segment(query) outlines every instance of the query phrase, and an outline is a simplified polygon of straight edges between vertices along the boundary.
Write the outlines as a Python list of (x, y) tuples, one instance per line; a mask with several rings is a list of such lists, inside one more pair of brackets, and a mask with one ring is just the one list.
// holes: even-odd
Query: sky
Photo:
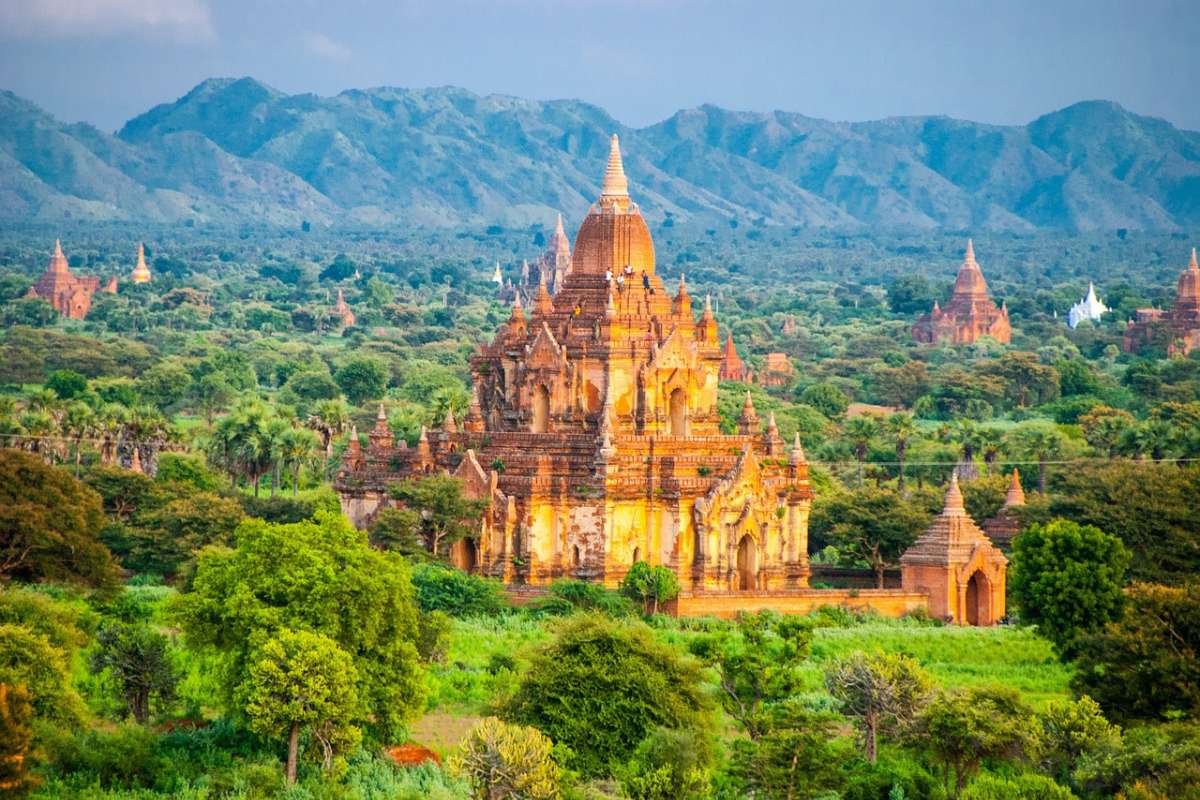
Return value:
[(902, 115), (941, 114), (988, 123), (1021, 124), (1079, 100), (1102, 99), (1200, 131), (1200, 0), (938, 0), (808, 2), (804, 0), (241, 0), (0, 0), (0, 87), (33, 101), (64, 121), (88, 121), (109, 132), (158, 103), (173, 101), (205, 78), (251, 76), (287, 93), (335, 94), (345, 89), (386, 85), (412, 87), (455, 85), (480, 93), (498, 93), (538, 99), (575, 98), (598, 104), (628, 126), (650, 125), (681, 109), (709, 103), (740, 110), (785, 110), (833, 120), (863, 120)]

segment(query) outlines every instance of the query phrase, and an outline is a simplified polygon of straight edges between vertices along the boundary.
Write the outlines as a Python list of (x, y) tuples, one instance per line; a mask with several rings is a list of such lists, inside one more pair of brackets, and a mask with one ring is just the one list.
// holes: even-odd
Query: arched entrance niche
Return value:
[(683, 388), (676, 388), (669, 394), (669, 429), (668, 434), (672, 436), (683, 436), (687, 434), (686, 428), (687, 418), (687, 395)]
[(534, 389), (532, 401), (532, 414), (531, 433), (547, 433), (550, 413), (550, 397), (549, 390), (543, 385), (539, 385)]
[(988, 626), (993, 624), (991, 609), (991, 588), (988, 579), (981, 570), (977, 570), (971, 576), (967, 584), (965, 594), (965, 620), (968, 625), (977, 626)]
[(476, 570), (478, 563), (478, 547), (476, 541), (470, 538), (464, 538), (454, 543), (450, 551), (451, 563), (460, 570), (471, 573)]
[(631, 563), (636, 563), (641, 560), (640, 547), (635, 547), (633, 551), (632, 559)]
[(737, 549), (737, 588), (742, 591), (753, 590), (757, 588), (757, 547), (756, 543), (751, 535), (747, 534), (740, 539)]

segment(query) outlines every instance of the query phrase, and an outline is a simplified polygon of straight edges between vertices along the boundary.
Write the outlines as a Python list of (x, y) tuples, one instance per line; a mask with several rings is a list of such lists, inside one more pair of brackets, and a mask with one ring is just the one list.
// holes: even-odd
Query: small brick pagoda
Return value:
[(997, 546), (1008, 551), (1021, 528), (1021, 520), (1015, 510), (1026, 504), (1025, 494), (1021, 484), (1018, 470), (1014, 467), (1011, 477), (1004, 504), (997, 514), (982, 523), (981, 527), (990, 540)]
[(1186, 355), (1195, 350), (1200, 350), (1200, 265), (1197, 260), (1197, 251), (1193, 247), (1189, 264), (1178, 278), (1176, 299), (1171, 308), (1165, 311), (1158, 309), (1138, 309), (1134, 320), (1129, 321), (1123, 337), (1123, 349), (1127, 352), (1136, 352), (1144, 347), (1156, 344), (1166, 344), (1169, 355)]
[(393, 441), (383, 409), (365, 449), (354, 436), (334, 484), (347, 516), (362, 527), (389, 501), (387, 486), (409, 476), (444, 470), (463, 478), (470, 494), (490, 501), (478, 540), (462, 540), (453, 556), (457, 564), (518, 584), (543, 584), (566, 575), (614, 586), (639, 559), (673, 569), (687, 592), (792, 589), (808, 585), (807, 529), (811, 499), (807, 463), (798, 439), (789, 448), (770, 419), (764, 430), (748, 396), (735, 435), (721, 434), (717, 404), (718, 374), (722, 358), (716, 319), (707, 299), (698, 321), (683, 280), (673, 297), (657, 273), (653, 240), (637, 205), (630, 198), (617, 139), (614, 135), (600, 194), (576, 235), (571, 268), (552, 297), (544, 274), (527, 315), (518, 298), (506, 323), (472, 358), (472, 401), (462, 425), (449, 413), (440, 429), (423, 431), (415, 448)]
[(722, 354), (722, 358), (719, 370), (719, 380), (746, 382), (751, 381), (751, 373), (749, 368), (738, 354), (733, 338), (732, 331), (727, 336)]
[(935, 301), (932, 311), (918, 319), (911, 330), (915, 342), (928, 343), (970, 344), (987, 335), (1003, 344), (1011, 341), (1011, 328), (1006, 304), (998, 308), (989, 295), (987, 284), (975, 257), (972, 240), (968, 240), (964, 260), (959, 270), (952, 295), (944, 308)]
[(62, 250), (60, 241), (56, 239), (54, 252), (51, 257), (47, 269), (30, 289), (26, 296), (45, 299), (62, 315), (72, 319), (84, 319), (90, 310), (93, 295), (100, 288), (100, 278), (96, 276), (74, 276), (70, 271), (67, 259)]
[(959, 624), (988, 626), (994, 624), (1005, 616), (1005, 594), (1007, 559), (966, 513), (956, 474), (952, 476), (943, 511), (931, 525), (901, 557), (902, 585), (906, 590), (928, 592), (930, 616)]

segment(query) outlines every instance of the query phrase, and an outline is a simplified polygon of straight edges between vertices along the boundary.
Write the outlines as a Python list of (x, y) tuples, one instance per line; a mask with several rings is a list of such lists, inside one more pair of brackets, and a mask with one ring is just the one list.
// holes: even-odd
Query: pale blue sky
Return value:
[(287, 92), (331, 94), (350, 87), (447, 85), (541, 99), (570, 97), (595, 102), (629, 125), (649, 125), (678, 109), (708, 102), (736, 109), (785, 109), (823, 118), (861, 120), (895, 115), (942, 114), (988, 122), (1019, 123), (1081, 99), (1107, 99), (1192, 129), (1200, 129), (1200, 1), (1128, 0), (885, 2), (766, 0), (302, 0), (0, 0), (0, 88), (11, 89), (68, 121), (87, 120), (109, 131), (156, 103), (173, 100), (206, 77), (250, 75)]

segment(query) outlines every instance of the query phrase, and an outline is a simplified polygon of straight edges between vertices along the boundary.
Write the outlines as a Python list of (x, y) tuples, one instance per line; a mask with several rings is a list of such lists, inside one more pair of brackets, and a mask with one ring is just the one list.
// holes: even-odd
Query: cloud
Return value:
[(352, 55), (351, 49), (345, 45), (332, 39), (323, 33), (310, 33), (303, 35), (303, 43), (306, 50), (313, 55), (332, 61), (347, 61)]
[(32, 38), (62, 38), (120, 34), (165, 35), (180, 39), (207, 41), (216, 38), (208, 0), (14, 0), (3, 0), (0, 4), (0, 26), (11, 35)]

